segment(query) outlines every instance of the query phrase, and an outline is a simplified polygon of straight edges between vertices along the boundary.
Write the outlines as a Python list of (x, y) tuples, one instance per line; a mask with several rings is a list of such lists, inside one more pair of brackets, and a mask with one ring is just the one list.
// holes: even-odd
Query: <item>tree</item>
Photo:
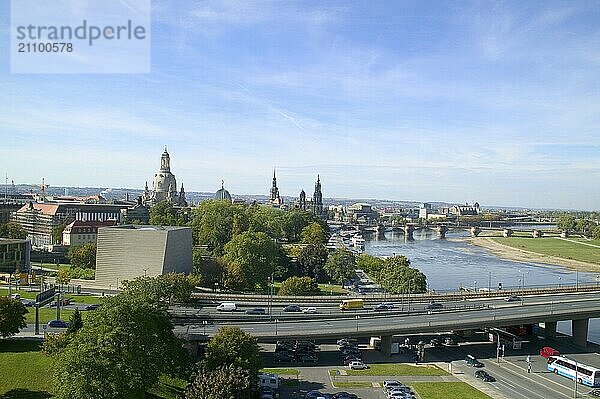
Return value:
[(314, 222), (302, 229), (300, 236), (302, 243), (309, 244), (325, 244), (328, 239), (327, 234), (324, 228), (318, 222)]
[(324, 269), (333, 281), (343, 284), (355, 276), (356, 262), (355, 256), (352, 252), (345, 249), (337, 249), (329, 255), (325, 264)]
[(222, 284), (223, 276), (225, 269), (225, 262), (219, 257), (212, 257), (207, 255), (200, 249), (193, 249), (193, 274), (199, 278), (199, 285), (205, 287), (214, 288), (216, 284)]
[(247, 218), (242, 207), (225, 201), (208, 200), (201, 203), (197, 208), (192, 211), (191, 220), (190, 224), (192, 229), (195, 244), (206, 245), (211, 249), (214, 255), (222, 255), (225, 245), (230, 241), (232, 237), (245, 231), (247, 224)]
[(87, 317), (85, 325), (75, 334), (65, 348), (54, 355), (55, 362), (54, 373), (54, 394), (57, 399), (85, 399), (89, 398), (106, 399), (129, 398), (143, 398), (146, 390), (157, 383), (160, 375), (164, 373), (173, 376), (187, 376), (191, 365), (191, 361), (180, 340), (174, 336), (170, 319), (166, 311), (154, 303), (127, 293), (106, 300), (103, 306)]
[(283, 281), (277, 295), (298, 296), (304, 296), (313, 295), (319, 291), (318, 285), (314, 279), (310, 277), (299, 277), (293, 276)]
[(327, 248), (321, 244), (309, 244), (301, 249), (298, 256), (299, 274), (301, 275), (313, 277), (318, 282), (326, 282), (326, 276), (324, 268), (328, 255)]
[(80, 246), (70, 246), (68, 253), (68, 257), (73, 267), (89, 268), (94, 269), (96, 268), (96, 254), (97, 248), (96, 243), (91, 242)]
[(222, 327), (213, 337), (209, 342), (206, 349), (206, 355), (203, 363), (207, 370), (215, 370), (224, 365), (232, 365), (248, 371), (253, 378), (257, 375), (259, 370), (262, 366), (262, 359), (256, 338), (236, 327)]
[(360, 254), (356, 259), (356, 269), (362, 270), (373, 279), (377, 279), (377, 277), (382, 268), (383, 263), (383, 259), (371, 255), (365, 254)]
[(223, 259), (227, 266), (225, 280), (226, 287), (241, 290), (251, 290), (255, 289), (257, 285), (262, 289), (266, 289), (270, 276), (275, 273), (277, 267), (282, 261), (284, 254), (280, 245), (275, 242), (264, 233), (245, 232), (237, 235), (229, 242), (225, 245)]
[(575, 217), (570, 214), (566, 213), (561, 215), (560, 215), (557, 220), (557, 227), (561, 230), (567, 232), (573, 231), (575, 228), (576, 224)]
[(213, 370), (208, 370), (203, 366), (200, 367), (198, 372), (191, 383), (186, 389), (185, 394), (185, 399), (249, 399), (253, 397), (251, 389), (252, 385), (252, 378), (248, 370), (230, 364), (220, 366)]
[(178, 225), (178, 216), (177, 211), (169, 201), (164, 200), (154, 205), (150, 210), (150, 217), (149, 221), (151, 225), (176, 226)]
[(596, 226), (593, 231), (593, 236), (592, 234), (593, 239), (598, 240), (600, 240), (600, 226)]
[(397, 294), (402, 293), (416, 293), (425, 292), (427, 285), (426, 280), (426, 276), (418, 270), (410, 267), (410, 261), (402, 255), (398, 255), (387, 258), (383, 260), (382, 267), (375, 280), (388, 292)]
[(73, 334), (75, 333), (83, 327), (83, 323), (82, 319), (81, 314), (77, 308), (76, 308), (74, 312), (72, 314), (69, 320), (69, 322), (67, 330), (66, 329), (67, 334)]
[(9, 223), (0, 224), (0, 237), (4, 238), (15, 239), (25, 239), (27, 236), (27, 231), (23, 229), (20, 223), (16, 222), (7, 222)]
[(248, 231), (257, 232), (263, 232), (273, 239), (281, 240), (284, 236), (284, 225), (285, 211), (276, 208), (261, 206), (253, 206), (246, 209), (246, 214), (248, 222)]
[(71, 278), (71, 276), (69, 270), (65, 268), (61, 268), (57, 271), (56, 278), (56, 283), (61, 284), (68, 284)]
[(153, 277), (139, 277), (133, 280), (123, 280), (124, 292), (144, 299), (153, 303), (170, 304), (172, 301), (181, 303), (190, 301), (192, 291), (198, 282), (198, 277), (192, 275), (187, 276), (183, 273), (168, 273), (170, 274), (160, 275)]
[(27, 311), (24, 305), (20, 301), (7, 297), (0, 297), (0, 337), (9, 337), (18, 333), (21, 328), (25, 328), (27, 324), (25, 323)]
[(311, 213), (306, 211), (293, 209), (289, 211), (284, 214), (283, 221), (283, 229), (286, 237), (289, 242), (295, 242), (299, 241), (302, 230), (317, 218)]
[(53, 239), (52, 243), (55, 244), (62, 244), (62, 233), (66, 226), (66, 224), (61, 224), (54, 227), (53, 226), (52, 233), (52, 239)]

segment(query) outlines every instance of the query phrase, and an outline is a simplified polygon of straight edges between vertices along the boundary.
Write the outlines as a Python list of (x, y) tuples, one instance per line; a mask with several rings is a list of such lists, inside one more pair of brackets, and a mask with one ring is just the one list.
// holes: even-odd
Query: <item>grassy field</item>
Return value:
[(462, 399), (466, 398), (473, 399), (491, 399), (491, 397), (487, 395), (467, 384), (462, 382), (416, 382), (410, 384), (415, 391), (419, 395), (421, 399), (438, 399), (442, 398), (447, 399)]
[(357, 375), (380, 376), (400, 376), (404, 375), (417, 376), (441, 376), (448, 375), (448, 373), (441, 369), (435, 366), (414, 366), (397, 363), (393, 363), (389, 364), (371, 364), (369, 369), (363, 370), (346, 370), (347, 375)]
[(295, 376), (300, 374), (300, 372), (298, 369), (288, 368), (264, 368), (260, 370), (260, 372), (265, 373), (275, 374), (282, 375), (293, 375)]
[[(349, 294), (347, 290), (342, 288), (341, 285), (327, 284), (318, 284), (320, 291), (314, 295), (326, 296), (329, 295), (344, 295)], [(275, 282), (275, 292), (276, 294), (281, 286), (281, 282)]]
[[(5, 399), (48, 399), (52, 397), (51, 390), (52, 372), (51, 359), (39, 351), (41, 345), (39, 341), (16, 339), (0, 339), (0, 398)], [(148, 391), (146, 398), (151, 399), (177, 399), (186, 386), (186, 381), (163, 376), (156, 387)]]
[(573, 260), (591, 263), (600, 265), (600, 248), (593, 247), (551, 237), (541, 238), (529, 238), (512, 237), (508, 238), (493, 238), (497, 243), (532, 252)]

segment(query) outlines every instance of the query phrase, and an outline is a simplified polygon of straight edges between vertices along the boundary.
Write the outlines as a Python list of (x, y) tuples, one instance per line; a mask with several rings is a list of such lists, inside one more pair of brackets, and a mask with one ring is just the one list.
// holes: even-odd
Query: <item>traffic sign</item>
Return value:
[(51, 288), (36, 295), (36, 305), (41, 306), (51, 301), (54, 297), (56, 293), (56, 291), (54, 287)]

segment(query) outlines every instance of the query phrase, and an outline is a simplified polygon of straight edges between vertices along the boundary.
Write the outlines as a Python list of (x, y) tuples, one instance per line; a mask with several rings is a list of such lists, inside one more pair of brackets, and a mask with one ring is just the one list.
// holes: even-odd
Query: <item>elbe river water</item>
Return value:
[[(497, 289), (500, 282), (504, 288), (524, 286), (529, 287), (544, 285), (574, 285), (577, 280), (581, 283), (599, 283), (600, 273), (577, 272), (558, 266), (526, 262), (519, 262), (502, 259), (484, 248), (478, 247), (463, 241), (456, 241), (451, 239), (469, 236), (468, 232), (463, 230), (451, 231), (446, 234), (447, 239), (438, 239), (434, 231), (420, 230), (414, 232), (414, 241), (405, 241), (403, 233), (397, 232), (387, 232), (384, 238), (378, 238), (374, 235), (365, 237), (365, 253), (377, 256), (405, 255), (411, 262), (411, 266), (417, 268), (427, 276), (428, 288), (437, 291), (457, 290), (460, 286), (472, 289)], [(589, 340), (600, 344), (600, 319), (591, 319), (589, 327)], [(557, 331), (567, 334), (571, 333), (570, 321), (558, 322)]]

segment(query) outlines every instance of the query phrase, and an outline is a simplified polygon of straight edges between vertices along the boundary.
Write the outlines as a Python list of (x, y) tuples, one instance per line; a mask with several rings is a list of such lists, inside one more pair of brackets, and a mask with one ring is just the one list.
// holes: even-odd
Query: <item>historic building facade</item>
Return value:
[(161, 166), (159, 171), (154, 176), (152, 189), (150, 192), (147, 181), (146, 183), (142, 199), (143, 204), (147, 206), (153, 206), (162, 201), (166, 200), (170, 202), (175, 206), (187, 206), (183, 184), (182, 184), (179, 193), (177, 190), (177, 184), (175, 176), (170, 170), (170, 157), (166, 147), (161, 157)]

